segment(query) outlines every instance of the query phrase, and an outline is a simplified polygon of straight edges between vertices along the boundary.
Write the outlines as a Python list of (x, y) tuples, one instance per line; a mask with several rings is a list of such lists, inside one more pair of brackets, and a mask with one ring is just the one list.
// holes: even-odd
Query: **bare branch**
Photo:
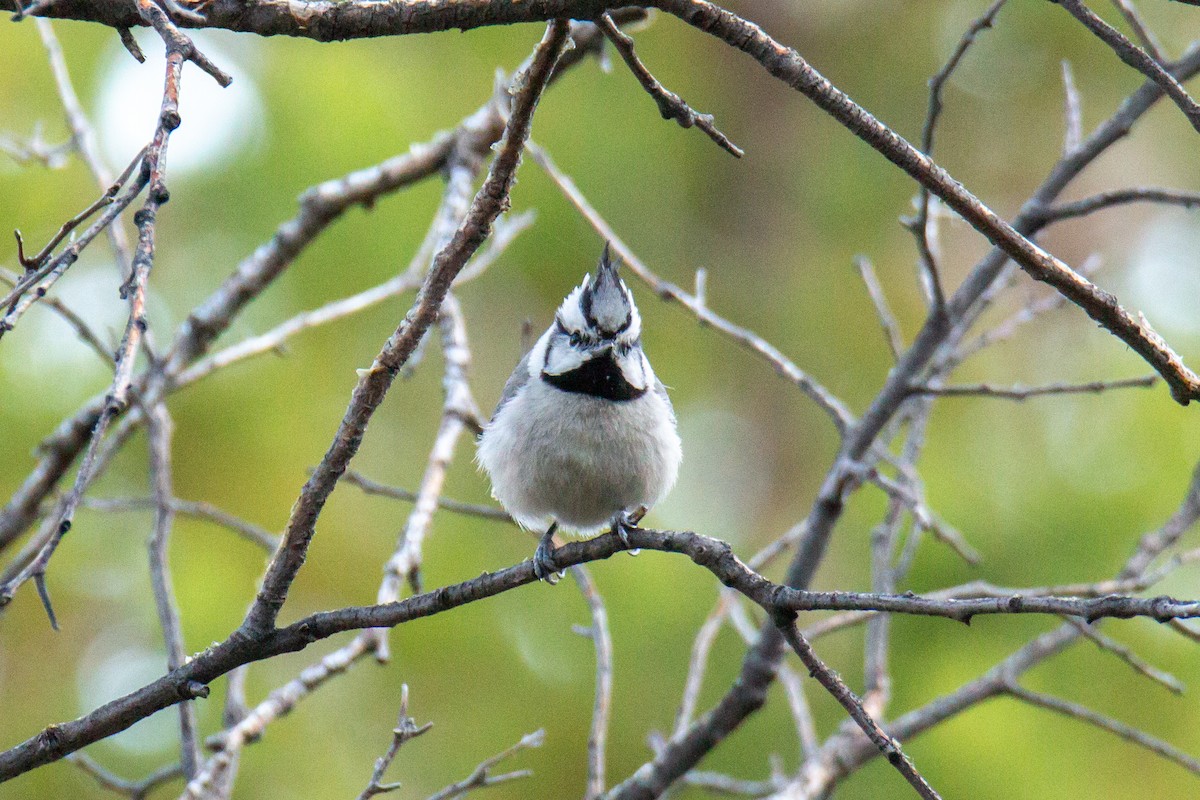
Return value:
[(358, 448), (364, 429), (390, 386), (396, 374), (434, 320), (454, 278), (490, 232), (491, 224), (504, 208), (528, 133), (532, 114), (566, 40), (567, 30), (565, 23), (552, 22), (527, 73), (517, 78), (513, 109), (497, 156), (468, 214), (449, 245), (439, 253), (412, 310), (385, 345), (372, 366), (361, 377), (333, 444), (296, 502), (279, 550), (268, 568), (263, 584), (243, 626), (247, 631), (260, 631), (271, 628), (314, 535), (316, 520), (334, 486)]
[(81, 752), (69, 755), (68, 760), (95, 780), (100, 787), (134, 800), (144, 800), (157, 788), (163, 784), (180, 777), (182, 773), (181, 765), (176, 764), (160, 768), (140, 780), (126, 780), (114, 774), (86, 754)]
[(1058, 0), (1058, 4), (1090, 30), (1094, 35), (1110, 47), (1122, 61), (1159, 85), (1170, 99), (1181, 109), (1193, 128), (1200, 132), (1200, 107), (1176, 78), (1167, 71), (1159, 61), (1140, 48), (1098, 16), (1080, 0)]
[(605, 792), (606, 751), (611, 710), (612, 680), (612, 641), (605, 604), (587, 569), (581, 565), (570, 567), (570, 573), (588, 604), (592, 620), (590, 626), (581, 632), (592, 639), (596, 654), (596, 684), (592, 720), (588, 742), (588, 779), (584, 796), (585, 800), (598, 800)]
[(1200, 776), (1200, 761), (1167, 743), (1126, 724), (1100, 714), (1081, 705), (1046, 694), (1026, 689), (1013, 682), (1005, 687), (1005, 693), (1017, 699), (1038, 707), (1043, 708), (1083, 721), (1140, 746)]
[(1141, 377), (1108, 381), (1097, 381), (1080, 384), (1058, 383), (1035, 387), (1014, 386), (1010, 387), (997, 387), (987, 384), (944, 386), (916, 385), (911, 388), (916, 393), (945, 397), (984, 397), (1008, 399), (1022, 401), (1027, 399), (1052, 395), (1077, 394), (1096, 394), (1115, 389), (1130, 388), (1151, 388), (1160, 380), (1156, 374)]
[[(147, 185), (147, 176), (144, 171), (130, 181), (133, 171), (144, 159), (144, 151), (136, 156), (108, 190), (112, 192), (110, 201), (99, 200), (97, 207), (104, 207), (103, 211), (92, 224), (57, 256), (23, 275), (0, 303), (0, 308), (7, 307), (0, 321), (0, 337), (14, 326), (28, 308), (46, 295), (57, 280), (77, 261), (80, 254), (101, 232), (109, 228)], [(124, 193), (120, 192), (128, 183), (129, 187)]]
[[(68, 124), (72, 132), (72, 142), (102, 191), (114, 183), (112, 172), (100, 151), (95, 132), (78, 99), (59, 43), (50, 22), (38, 18), (36, 25), (46, 51)], [(131, 262), (130, 247), (124, 226), (115, 223), (106, 229), (123, 279), (128, 278), (128, 270)]]
[(1082, 106), (1069, 61), (1065, 59), (1061, 62), (1061, 70), (1064, 93), (1064, 141), (1062, 153), (1064, 157), (1069, 156), (1078, 148), (1083, 138), (1082, 127)]
[(957, 555), (970, 565), (977, 565), (982, 561), (982, 557), (976, 549), (969, 544), (960, 532), (935, 516), (928, 506), (919, 487), (915, 490), (907, 486), (892, 480), (874, 470), (870, 470), (869, 475), (871, 482), (883, 489), (887, 494), (898, 501), (911, 512), (917, 525), (933, 534), (936, 539), (950, 547)]
[(544, 741), (544, 731), (538, 730), (525, 736), (510, 748), (480, 763), (470, 775), (461, 781), (450, 785), (430, 796), (427, 800), (448, 800), (465, 795), (471, 791), (515, 779), (527, 777), (532, 773), (527, 769), (493, 776), (491, 771), (497, 764), (524, 749), (540, 747)]
[[(104, 342), (91, 326), (62, 301), (54, 297), (45, 297), (42, 302), (54, 311), (73, 328), (81, 340), (101, 358), (110, 369), (114, 365), (113, 348)], [(0, 282), (11, 287), (16, 287), (19, 278), (16, 274), (0, 266)]]
[(867, 289), (883, 329), (885, 337), (894, 360), (898, 360), (904, 348), (903, 339), (898, 322), (888, 303), (870, 260), (864, 256), (856, 256), (854, 260), (855, 265)]
[(811, 646), (798, 630), (793, 619), (780, 617), (777, 621), (785, 639), (810, 672), (843, 707), (877, 748), (913, 787), (921, 797), (927, 800), (939, 800), (940, 796), (919, 773), (896, 739), (883, 730), (865, 710), (861, 701), (833, 670), (824, 664), (816, 655)]
[[(360, 488), (364, 493), (383, 496), (408, 502), (416, 502), (418, 494), (409, 490), (385, 485), (367, 478), (359, 473), (348, 470), (342, 478), (343, 482)], [(437, 503), (438, 507), (444, 510), (456, 513), (515, 524), (507, 512), (498, 507), (465, 503), (438, 496)]]
[[(927, 156), (932, 156), (936, 130), (943, 107), (942, 93), (945, 85), (981, 32), (990, 28), (1006, 0), (994, 0), (987, 10), (969, 26), (943, 66), (929, 81), (929, 102), (922, 134), (921, 151)], [(939, 277), (936, 259), (929, 237), (930, 207), (930, 191), (922, 185), (918, 196), (916, 216), (907, 222), (916, 239), (922, 270), (922, 285), (931, 304), (937, 313), (943, 313), (945, 300)]]
[(413, 718), (408, 716), (408, 699), (409, 691), (407, 683), (401, 686), (401, 698), (398, 722), (393, 732), (393, 740), (386, 753), (377, 760), (370, 781), (357, 800), (368, 800), (375, 795), (390, 792), (400, 787), (400, 783), (381, 784), (387, 769), (395, 758), (401, 746), (407, 742), (429, 731), (433, 725), (432, 721), (418, 727)]
[(1137, 202), (1147, 202), (1181, 206), (1188, 209), (1200, 208), (1200, 193), (1150, 187), (1135, 187), (1127, 189), (1104, 192), (1081, 200), (1049, 207), (1041, 211), (1041, 217), (1047, 224), (1065, 219), (1083, 216), (1114, 206)]
[(1161, 64), (1166, 64), (1167, 60), (1162, 51), (1161, 46), (1154, 35), (1142, 19), (1132, 0), (1112, 0), (1113, 4), (1132, 29), (1142, 46), (1153, 59)]
[(1182, 694), (1185, 688), (1181, 681), (1173, 675), (1151, 665), (1137, 655), (1131, 650), (1101, 633), (1088, 623), (1072, 618), (1066, 618), (1066, 622), (1103, 650), (1112, 654), (1124, 662), (1136, 672), (1161, 685), (1173, 693)]
[(635, 52), (633, 39), (621, 31), (613, 21), (608, 13), (600, 15), (598, 24), (644, 89), (655, 101), (664, 120), (674, 119), (682, 128), (698, 127), (725, 151), (738, 158), (744, 156), (744, 151), (729, 140), (727, 136), (715, 127), (713, 115), (697, 113), (677, 95), (664, 87), (643, 64)]
[[(173, 486), (171, 471), (171, 442), (173, 434), (173, 423), (165, 405), (161, 403), (147, 410), (151, 484), (155, 508), (153, 532), (148, 542), (151, 581), (156, 609), (167, 653), (167, 670), (176, 670), (185, 662), (186, 654), (178, 606), (174, 594), (168, 562), (168, 547), (174, 516), (172, 504)], [(197, 714), (194, 702), (184, 702), (179, 705), (181, 765), (185, 779), (189, 780), (194, 777), (200, 761), (200, 752), (197, 737)], [(194, 691), (197, 696), (207, 696), (207, 687)]]
[(839, 432), (844, 431), (853, 420), (853, 416), (842, 401), (783, 355), (779, 350), (756, 334), (729, 321), (713, 312), (703, 301), (702, 295), (691, 295), (679, 287), (660, 278), (647, 267), (614, 231), (582, 194), (571, 179), (560, 170), (545, 151), (531, 141), (526, 145), (532, 157), (552, 179), (568, 199), (637, 276), (663, 299), (677, 302), (695, 315), (701, 323), (715, 328), (742, 346), (761, 356), (781, 375), (795, 384), (830, 416)]
[[(250, 542), (269, 551), (273, 551), (278, 544), (279, 538), (265, 529), (231, 514), (209, 503), (183, 500), (173, 497), (168, 500), (170, 509), (173, 513), (208, 521), (231, 530)], [(153, 509), (157, 506), (155, 498), (125, 497), (95, 498), (84, 497), (80, 504), (84, 507), (104, 512), (121, 512)]]

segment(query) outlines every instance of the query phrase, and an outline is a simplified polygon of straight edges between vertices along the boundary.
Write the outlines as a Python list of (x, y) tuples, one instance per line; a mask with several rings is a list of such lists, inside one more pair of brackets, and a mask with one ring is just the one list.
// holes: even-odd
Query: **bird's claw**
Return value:
[(535, 552), (533, 559), (533, 566), (536, 577), (541, 581), (545, 581), (552, 585), (557, 584), (563, 573), (557, 567), (554, 560), (554, 550), (553, 535), (557, 526), (553, 526), (542, 538)]
[(640, 549), (634, 548), (629, 538), (629, 533), (637, 528), (640, 521), (646, 514), (647, 509), (643, 506), (631, 511), (623, 511), (614, 519), (612, 530), (619, 538), (629, 554), (635, 556), (640, 553)]

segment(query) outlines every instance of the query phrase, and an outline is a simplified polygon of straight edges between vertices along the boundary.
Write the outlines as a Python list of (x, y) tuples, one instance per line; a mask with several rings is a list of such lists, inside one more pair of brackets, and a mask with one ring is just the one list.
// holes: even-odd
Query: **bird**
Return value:
[(590, 273), (564, 298), (551, 324), (513, 370), (491, 419), (478, 439), (477, 462), (490, 478), (493, 496), (522, 528), (543, 533), (532, 562), (536, 577), (553, 585), (561, 574), (554, 564), (553, 536), (558, 529), (587, 537), (611, 529), (629, 549), (628, 533), (646, 511), (665, 497), (676, 482), (683, 453), (673, 408), (664, 384), (657, 378), (642, 347), (640, 314), (606, 242), (594, 278)]

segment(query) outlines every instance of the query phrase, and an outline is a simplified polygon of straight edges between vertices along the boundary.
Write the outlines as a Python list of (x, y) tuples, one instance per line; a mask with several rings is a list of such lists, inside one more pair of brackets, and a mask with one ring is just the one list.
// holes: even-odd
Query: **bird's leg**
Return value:
[(649, 510), (644, 506), (640, 506), (632, 511), (622, 511), (614, 518), (611, 531), (618, 536), (630, 555), (637, 555), (640, 551), (632, 547), (628, 535), (630, 531), (637, 529), (638, 524)]
[(553, 541), (553, 537), (557, 529), (557, 522), (553, 522), (542, 537), (533, 557), (533, 565), (535, 574), (539, 580), (543, 580), (552, 585), (558, 582), (562, 574), (556, 567), (553, 556), (555, 548)]

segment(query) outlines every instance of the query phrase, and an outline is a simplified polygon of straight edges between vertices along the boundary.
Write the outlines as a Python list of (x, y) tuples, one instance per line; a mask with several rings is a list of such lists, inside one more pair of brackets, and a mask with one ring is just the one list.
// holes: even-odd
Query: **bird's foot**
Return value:
[(552, 585), (556, 584), (563, 574), (557, 567), (554, 560), (555, 545), (552, 539), (557, 528), (557, 523), (553, 523), (542, 537), (533, 557), (533, 566), (536, 577)]
[(629, 537), (629, 533), (637, 529), (638, 524), (649, 510), (644, 506), (640, 506), (632, 511), (622, 511), (614, 518), (612, 530), (620, 539), (629, 554), (634, 557), (640, 553), (640, 549), (632, 547)]

